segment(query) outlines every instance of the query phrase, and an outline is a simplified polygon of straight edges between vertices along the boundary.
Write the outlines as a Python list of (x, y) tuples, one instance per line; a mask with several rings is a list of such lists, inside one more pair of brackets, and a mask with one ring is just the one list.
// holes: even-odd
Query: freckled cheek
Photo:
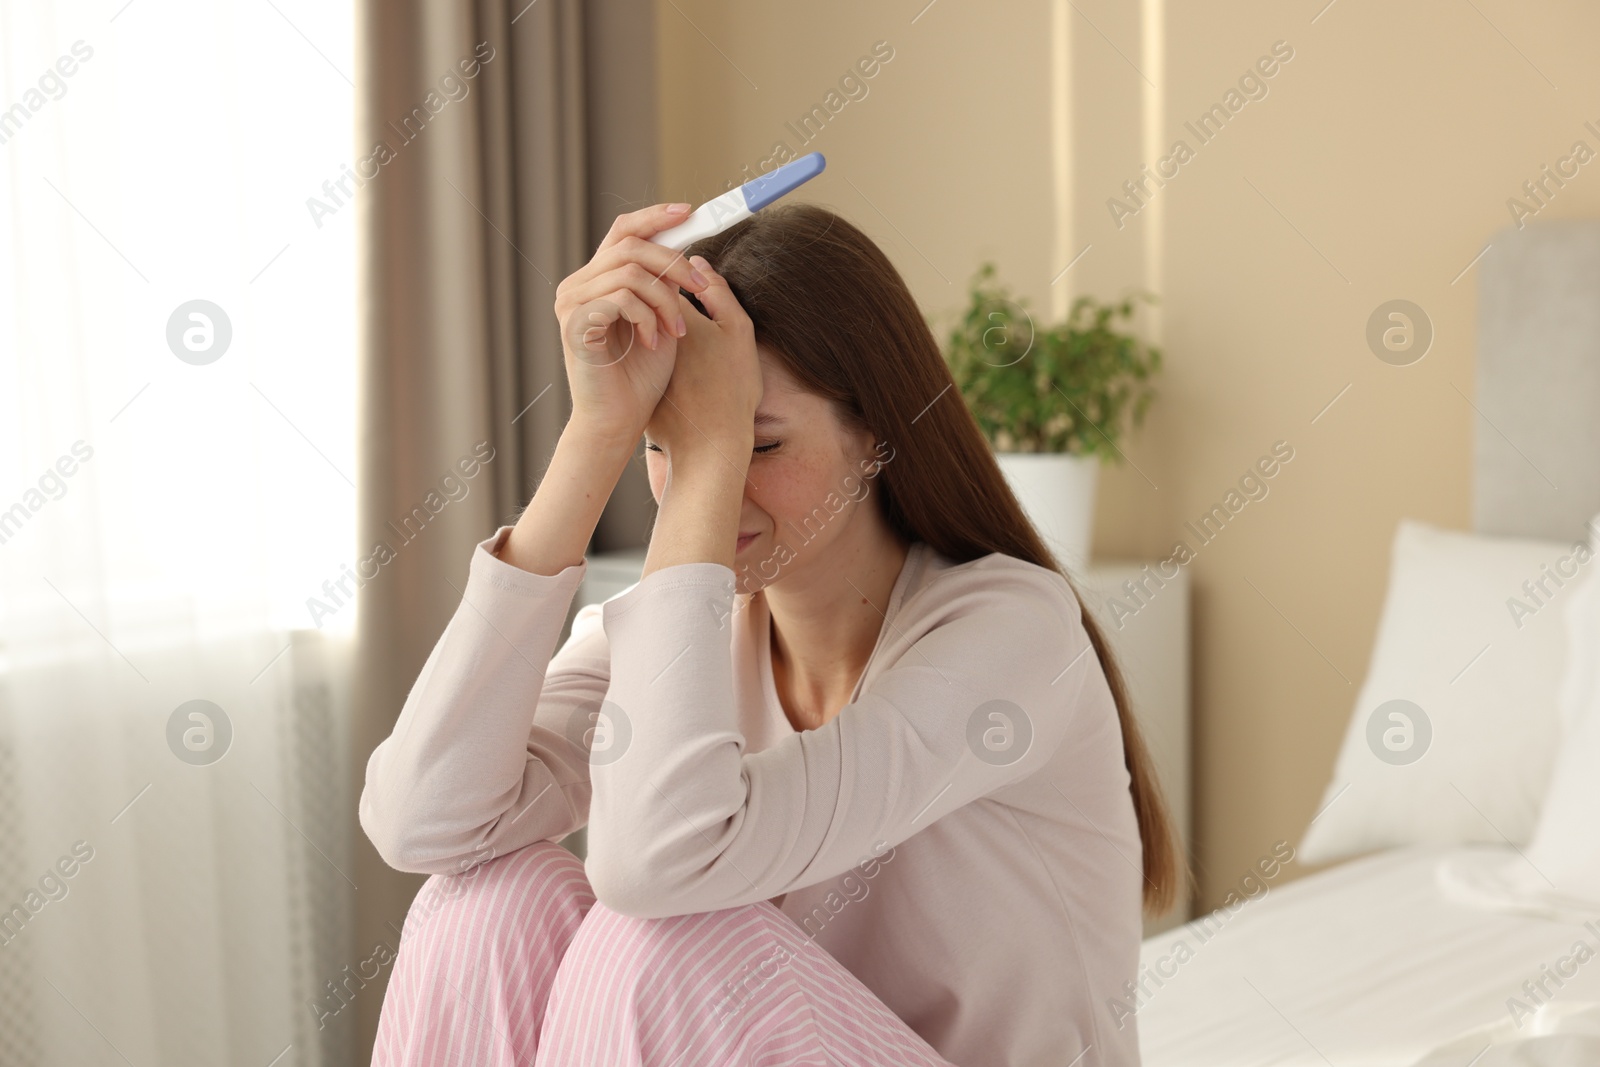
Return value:
[(787, 520), (797, 522), (816, 508), (823, 506), (829, 487), (826, 477), (815, 465), (802, 462), (793, 462), (781, 465), (773, 463), (765, 465), (760, 472), (760, 489), (750, 493), (750, 498), (780, 526)]

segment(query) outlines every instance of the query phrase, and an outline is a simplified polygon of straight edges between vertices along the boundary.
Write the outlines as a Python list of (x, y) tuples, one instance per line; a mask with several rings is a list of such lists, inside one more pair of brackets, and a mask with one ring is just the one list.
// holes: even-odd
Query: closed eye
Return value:
[[(753, 449), (754, 452), (763, 454), (771, 451), (779, 446), (782, 442), (776, 442), (766, 445), (758, 446)], [(646, 443), (645, 448), (650, 451), (660, 452), (663, 450), (658, 446), (650, 443)]]

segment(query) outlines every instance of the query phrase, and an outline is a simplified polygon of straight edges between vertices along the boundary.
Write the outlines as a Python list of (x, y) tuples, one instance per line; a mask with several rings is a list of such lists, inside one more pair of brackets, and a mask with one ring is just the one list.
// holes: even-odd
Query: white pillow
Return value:
[(1538, 876), (1542, 889), (1557, 897), (1582, 899), (1600, 907), (1600, 685), (1596, 685), (1596, 667), (1600, 657), (1600, 580), (1594, 560), (1597, 545), (1592, 540), (1590, 557), (1565, 609), (1568, 638), (1567, 675), (1560, 692), (1563, 728), (1555, 768), (1526, 858)]
[(1392, 547), (1388, 589), (1368, 673), (1357, 698), (1333, 777), (1298, 850), (1303, 863), (1323, 863), (1387, 847), (1478, 842), (1525, 844), (1531, 837), (1554, 759), (1559, 717), (1557, 697), (1565, 654), (1561, 601), (1572, 594), (1577, 573), (1557, 581), (1559, 561), (1573, 555), (1572, 543), (1491, 537), (1442, 529), (1409, 519), (1399, 522)]
[(1600, 581), (1595, 572), (1600, 569), (1589, 565), (1600, 550), (1600, 514), (1590, 521), (1589, 560), (1584, 563), (1581, 575), (1568, 585), (1571, 592), (1563, 612), (1567, 634), (1567, 656), (1565, 670), (1558, 696), (1563, 731), (1571, 733), (1578, 729), (1581, 719), (1589, 713), (1596, 690), (1600, 687)]

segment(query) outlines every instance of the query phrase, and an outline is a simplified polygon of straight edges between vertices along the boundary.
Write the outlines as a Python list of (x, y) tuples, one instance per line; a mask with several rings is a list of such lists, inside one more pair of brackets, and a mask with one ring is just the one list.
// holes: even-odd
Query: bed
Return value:
[[(1434, 1050), (1482, 1033), (1474, 1049), (1450, 1063), (1463, 1067), (1511, 1020), (1505, 1001), (1569, 951), (1576, 937), (1600, 945), (1600, 936), (1579, 924), (1488, 909), (1458, 898), (1439, 871), (1490, 868), (1513, 852), (1509, 846), (1457, 847), (1419, 846), (1384, 850), (1285, 885), (1243, 906), (1218, 928), (1193, 923), (1147, 940), (1141, 968), (1161, 978), (1137, 1013), (1146, 1067), (1243, 1067), (1256, 1064), (1358, 1067), (1411, 1067)], [(1579, 968), (1551, 1005), (1600, 1006), (1600, 964)], [(1191, 945), (1191, 957), (1178, 963), (1180, 941)], [(1589, 1032), (1600, 1035), (1600, 1023), (1590, 1019)]]
[[(1402, 522), (1373, 660), (1322, 808), (1302, 844), (1341, 858), (1334, 866), (1279, 885), (1262, 876), (1233, 906), (1145, 940), (1138, 989), (1131, 996), (1146, 1067), (1330, 1067), (1593, 1067), (1600, 1064), (1600, 792), (1600, 684), (1600, 563), (1600, 441), (1600, 222), (1548, 222), (1498, 234), (1480, 265), (1473, 531), (1442, 532)], [(1498, 615), (1498, 631), (1462, 618), (1478, 608)], [(1487, 571), (1476, 595), (1458, 588)], [(1407, 753), (1420, 724), (1423, 753)]]

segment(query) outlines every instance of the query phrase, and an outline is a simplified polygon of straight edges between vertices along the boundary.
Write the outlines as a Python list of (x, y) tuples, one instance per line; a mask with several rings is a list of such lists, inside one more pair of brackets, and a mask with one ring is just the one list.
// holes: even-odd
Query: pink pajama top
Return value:
[(625, 914), (659, 918), (772, 901), (943, 1056), (960, 1067), (1134, 1067), (1139, 1063), (1136, 1023), (1126, 1010), (1141, 943), (1141, 849), (1115, 706), (1069, 585), (1055, 572), (998, 552), (960, 564), (915, 541), (892, 590), (878, 642), (848, 704), (824, 726), (796, 732), (780, 706), (770, 668), (770, 619), (762, 593), (736, 594), (732, 569), (705, 561), (661, 568), (603, 603), (580, 608), (567, 641), (555, 649), (587, 562), (546, 577), (513, 566), (495, 555), (512, 528), (504, 526), (474, 549), (464, 596), (416, 679), (392, 732), (369, 757), (359, 821), (384, 859), (398, 870), (453, 874), (469, 863), (588, 827), (586, 871), (599, 902)]

